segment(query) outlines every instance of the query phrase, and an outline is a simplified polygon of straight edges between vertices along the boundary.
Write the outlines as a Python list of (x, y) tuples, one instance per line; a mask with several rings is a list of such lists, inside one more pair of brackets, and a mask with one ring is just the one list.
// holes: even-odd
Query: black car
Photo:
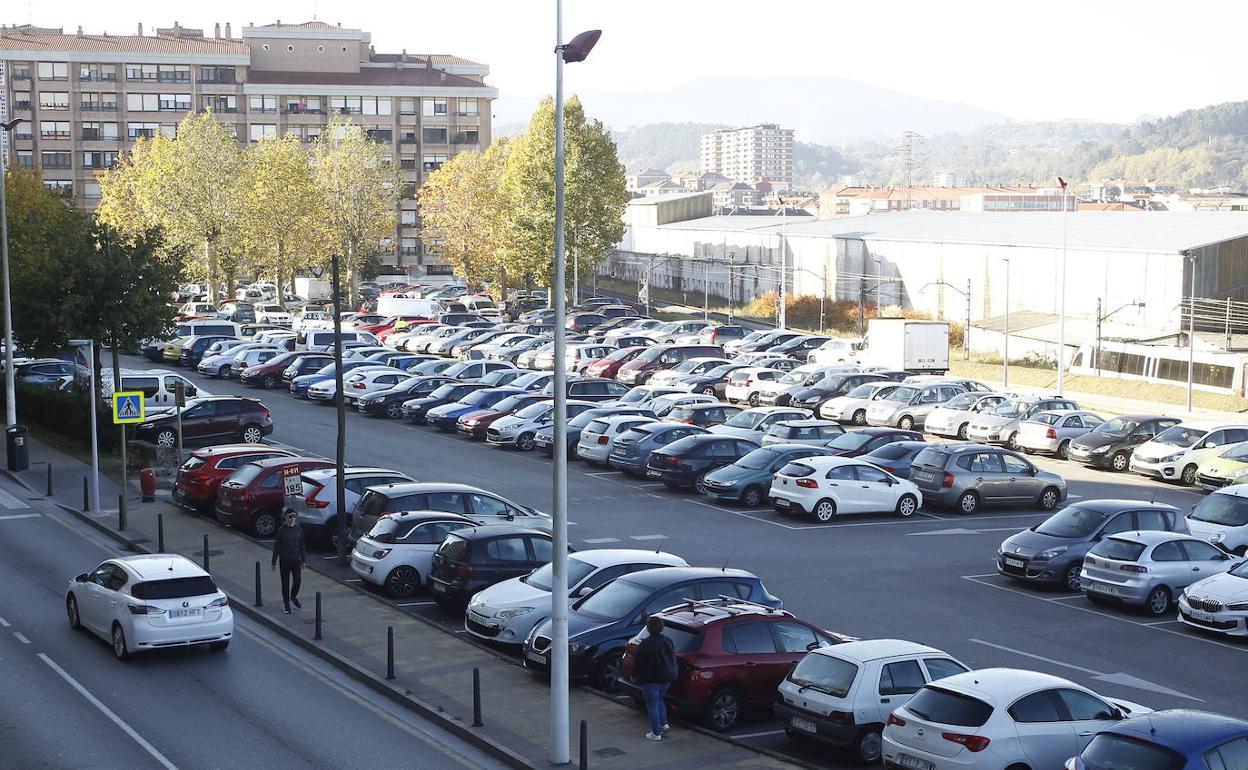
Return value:
[(765, 349), (769, 353), (793, 357), (805, 363), (807, 355), (812, 351), (821, 347), (829, 338), (825, 336), (811, 335), (802, 335)]
[(925, 441), (923, 434), (913, 431), (887, 427), (868, 427), (844, 433), (833, 439), (825, 445), (834, 455), (846, 457), (857, 457), (868, 454), (885, 445), (899, 441), (910, 441), (921, 442)]
[(729, 376), (732, 372), (742, 368), (746, 368), (748, 364), (734, 362), (720, 365), (703, 373), (682, 378), (680, 385), (689, 387), (690, 392), (714, 396), (720, 399), (725, 399), (725, 391)]
[(426, 397), (439, 387), (453, 380), (439, 375), (429, 375), (406, 381), (395, 387), (379, 391), (364, 397), (357, 402), (357, 410), (367, 415), (397, 419), (403, 416), (402, 406), (406, 401)]
[(566, 321), (565, 325), (567, 329), (579, 332), (585, 332), (594, 327), (604, 323), (609, 319), (602, 314), (590, 312), (583, 312), (570, 315)]
[[(662, 567), (629, 574), (607, 583), (576, 602), (568, 613), (569, 675), (579, 679), (588, 678), (593, 685), (609, 692), (617, 691), (621, 663), (628, 640), (639, 633), (650, 615), (691, 600), (717, 599), (724, 595), (775, 608), (781, 607), (781, 601), (770, 594), (757, 576), (741, 569), (693, 567)], [(547, 619), (537, 626), (523, 646), (523, 661), (526, 668), (543, 672), (548, 671), (551, 640), (551, 621)]]
[(319, 371), (334, 360), (334, 355), (327, 353), (301, 353), (281, 372), (281, 381), (288, 386), (294, 378), (302, 375), (311, 374)]
[(483, 383), (465, 382), (447, 382), (432, 391), (428, 396), (411, 399), (403, 402), (401, 412), (402, 416), (416, 423), (424, 423), (427, 411), (432, 408), (457, 401), (461, 398), (473, 392), (489, 387)]
[(926, 442), (903, 440), (886, 444), (866, 454), (860, 456), (859, 459), (877, 466), (899, 478), (908, 479), (910, 474), (910, 465), (917, 454), (931, 445)]
[(777, 346), (788, 342), (796, 338), (806, 336), (799, 333), (793, 332), (772, 332), (752, 342), (742, 344), (736, 351), (737, 354), (767, 351)]
[[(569, 375), (566, 380), (566, 398), (588, 401), (603, 402), (616, 400), (624, 396), (630, 390), (627, 386), (607, 378), (603, 378)], [(552, 380), (542, 391), (543, 395), (554, 396), (554, 385)]]
[[(231, 396), (214, 396), (188, 400), (181, 412), (183, 442), (187, 444), (219, 442), (223, 439), (239, 440), (245, 443), (260, 443), (263, 437), (272, 433), (274, 427), (269, 408), (255, 399)], [(177, 442), (177, 417), (174, 411), (152, 416), (135, 429), (135, 438), (163, 447), (175, 447)]]
[(477, 592), (499, 582), (524, 575), (550, 562), (553, 556), (552, 535), (540, 530), (503, 525), (491, 525), (464, 529), (448, 534), (433, 556), (430, 574), (426, 582), (431, 595), (440, 606), (461, 610)]
[(1119, 416), (1100, 424), (1090, 432), (1075, 438), (1069, 444), (1069, 459), (1089, 465), (1120, 471), (1127, 470), (1131, 456), (1135, 448), (1152, 439), (1159, 433), (1179, 423), (1179, 418), (1142, 414)]
[(865, 383), (887, 381), (888, 377), (875, 373), (849, 373), (845, 374), (829, 374), (811, 385), (794, 390), (789, 393), (788, 405), (810, 409), (817, 414), (821, 405), (828, 400), (845, 395), (855, 388)]
[(717, 434), (704, 434), (686, 437), (651, 452), (647, 462), (646, 476), (660, 481), (669, 487), (699, 487), (705, 475), (715, 469), (732, 464), (750, 452), (759, 448), (759, 443), (747, 439)]
[(250, 324), (256, 322), (256, 314), (254, 305), (249, 302), (228, 302), (221, 306), (219, 315), (222, 319), (241, 324)]

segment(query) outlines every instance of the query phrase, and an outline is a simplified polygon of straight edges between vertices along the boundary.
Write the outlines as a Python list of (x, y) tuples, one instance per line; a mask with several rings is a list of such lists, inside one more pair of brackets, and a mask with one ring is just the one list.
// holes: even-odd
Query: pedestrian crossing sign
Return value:
[(120, 424), (139, 423), (145, 420), (145, 404), (143, 392), (118, 392), (113, 394), (113, 423)]

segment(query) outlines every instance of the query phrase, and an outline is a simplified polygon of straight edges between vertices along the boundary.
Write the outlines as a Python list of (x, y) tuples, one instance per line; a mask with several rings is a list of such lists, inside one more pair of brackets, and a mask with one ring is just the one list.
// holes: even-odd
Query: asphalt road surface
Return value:
[[(770, 509), (743, 510), (576, 461), (569, 464), (570, 537), (573, 547), (654, 547), (673, 552), (698, 565), (727, 565), (754, 571), (789, 610), (824, 627), (864, 638), (903, 638), (941, 648), (973, 667), (1006, 666), (1040, 670), (1071, 679), (1097, 691), (1154, 707), (1194, 707), (1248, 718), (1248, 708), (1232, 683), (1248, 661), (1248, 645), (1191, 630), (1174, 619), (1153, 620), (1133, 611), (1095, 607), (1080, 595), (1020, 585), (995, 575), (995, 550), (1002, 539), (1046, 518), (1035, 508), (987, 508), (968, 516), (941, 509), (925, 509), (910, 519), (870, 515), (846, 517), (827, 524), (779, 515)], [(552, 464), (541, 454), (500, 450), (425, 427), (349, 413), (347, 463), (397, 468), (421, 479), (472, 483), (549, 512), (551, 505)], [(285, 390), (256, 391), (236, 383), (199, 377), (189, 374), (210, 393), (256, 396), (271, 408), (276, 428), (270, 440), (327, 457), (334, 456), (335, 417), (333, 408), (292, 398)], [(1199, 492), (1153, 482), (1131, 474), (1093, 470), (1074, 463), (1035, 457), (1037, 464), (1067, 478), (1072, 500), (1106, 498), (1153, 499), (1188, 509), (1202, 496)], [(765, 714), (734, 732), (760, 744), (791, 751), (781, 729)], [(459, 624), (419, 598), (405, 602), (405, 610)], [(149, 362), (131, 357), (125, 365), (150, 369)], [(806, 756), (828, 762), (826, 750)]]

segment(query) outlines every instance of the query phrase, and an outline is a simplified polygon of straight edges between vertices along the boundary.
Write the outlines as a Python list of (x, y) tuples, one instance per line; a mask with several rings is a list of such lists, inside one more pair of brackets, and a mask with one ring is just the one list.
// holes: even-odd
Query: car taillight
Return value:
[(895, 714), (897, 713), (890, 713), (886, 721), (886, 726), (896, 726), (903, 727), (906, 725), (906, 721)]
[(239, 368), (246, 368), (250, 365), (245, 361), (241, 361), (243, 362), (239, 362)]
[(241, 495), (240, 499), (242, 503), (246, 504), (251, 502), (253, 497), (251, 492), (248, 490), (244, 490)]
[(324, 486), (317, 486), (305, 499), (305, 504), (308, 508), (323, 509), (329, 506), (329, 502), (318, 499), (319, 492), (326, 490)]
[(831, 711), (827, 714), (827, 718), (831, 721), (847, 724), (854, 724), (854, 716), (852, 712), (838, 711)]
[(163, 614), (164, 610), (156, 606), (141, 604), (129, 604), (128, 602), (127, 607), (130, 613), (136, 615)]
[(944, 472), (943, 477), (942, 488), (951, 488), (955, 482), (955, 478), (953, 474), (949, 472)]
[(1046, 428), (1046, 438), (1051, 439), (1057, 439), (1057, 433), (1053, 427)]
[(208, 608), (221, 608), (227, 606), (229, 602), (228, 597), (222, 596), (215, 599), (206, 606)]
[(693, 422), (693, 418), (688, 418), (681, 421), (683, 423), (692, 425), (694, 421)]
[(271, 413), (269, 408), (265, 406), (262, 405), (262, 410), (263, 408), (264, 415), (266, 418), (270, 417)]
[(749, 379), (744, 382), (744, 387), (748, 387), (752, 386), (754, 383), (753, 379)]
[(467, 579), (472, 575), (473, 569), (471, 565), (467, 564), (458, 564), (455, 568), (455, 573), (456, 577)]
[(609, 440), (608, 436), (602, 435), (598, 437), (597, 444), (604, 445), (608, 444)]
[(674, 466), (683, 464), (683, 459), (679, 457), (667, 456), (665, 459), (666, 463)]
[(896, 470), (892, 467), (886, 466), (881, 465), (880, 468), (885, 471), (890, 473), (894, 473), (895, 471)]
[(358, 382), (353, 384), (353, 388), (358, 389), (365, 389), (366, 385), (362, 382)]
[(948, 732), (943, 732), (942, 737), (946, 740), (963, 745), (971, 752), (978, 752), (984, 750), (990, 744), (990, 739), (984, 736), (960, 734)]
[(1148, 573), (1148, 568), (1144, 566), (1135, 564), (1124, 564), (1119, 566), (1119, 570), (1134, 573)]
[(814, 489), (818, 488), (818, 484), (815, 479), (805, 478), (800, 478), (795, 481), (795, 485), (803, 488)]

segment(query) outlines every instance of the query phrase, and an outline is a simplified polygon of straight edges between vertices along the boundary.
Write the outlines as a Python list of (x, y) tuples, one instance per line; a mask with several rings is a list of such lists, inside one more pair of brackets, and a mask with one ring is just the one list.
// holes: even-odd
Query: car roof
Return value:
[(911, 641), (894, 639), (873, 639), (847, 642), (830, 647), (818, 648), (812, 652), (830, 655), (861, 663), (886, 658), (910, 655), (929, 655), (933, 654), (948, 655), (942, 650)]
[(687, 600), (670, 607), (660, 613), (665, 620), (688, 626), (706, 626), (725, 621), (743, 617), (770, 617), (778, 619), (793, 619), (795, 615), (785, 610), (740, 600), (735, 601), (721, 599), (706, 601)]
[(670, 553), (656, 550), (613, 548), (602, 548), (577, 551), (574, 558), (598, 568), (621, 564), (648, 563), (660, 563), (670, 566), (686, 566), (686, 561), (680, 557)]
[(795, 459), (793, 462), (798, 463), (815, 462), (817, 466), (828, 467), (833, 467), (845, 465), (870, 465), (858, 458), (853, 458), (834, 455), (813, 455), (809, 457)]
[(1168, 510), (1179, 510), (1176, 506), (1161, 502), (1126, 499), (1095, 499), (1091, 500), (1075, 500), (1072, 505), (1108, 514), (1116, 513), (1125, 510), (1138, 510), (1142, 508), (1152, 508)]
[[(907, 431), (897, 428), (878, 426), (871, 426), (858, 429), (855, 432), (873, 436), (897, 434), (899, 433), (906, 434), (912, 434), (916, 431)], [(933, 446), (951, 446), (949, 445), (941, 445), (937, 444)]]
[(253, 461), (248, 464), (257, 465), (263, 468), (277, 467), (295, 463), (309, 462), (312, 463), (333, 463), (331, 461), (319, 458), (305, 456), (291, 455), (293, 456), (276, 457)]
[(511, 525), (497, 524), (499, 525), (483, 525), (457, 530), (454, 534), (458, 537), (468, 540), (477, 540), (509, 535), (523, 534), (550, 537), (549, 533), (533, 528), (522, 527)]
[(388, 495), (396, 496), (426, 492), (439, 491), (462, 492), (484, 492), (486, 491), (474, 486), (451, 482), (394, 482), (394, 483), (374, 485), (368, 489), (382, 492)]
[(165, 579), (208, 576), (208, 572), (191, 560), (178, 554), (141, 554), (114, 558), (109, 560), (123, 565), (142, 579)]
[(237, 444), (228, 444), (211, 446), (194, 450), (191, 455), (202, 458), (211, 458), (261, 452), (275, 452), (293, 454), (285, 448), (273, 445), (241, 443)]
[[(402, 472), (387, 468), (367, 466), (352, 466), (345, 469), (344, 475), (348, 476), (382, 474), (401, 474)], [(314, 478), (327, 477), (333, 477), (336, 473), (336, 467), (313, 469), (304, 474)]]
[(804, 411), (809, 411), (797, 407), (781, 406), (759, 406), (750, 408), (744, 411), (756, 414), (771, 414), (779, 412)]
[(1011, 703), (1019, 697), (1042, 689), (1060, 687), (1072, 687), (1082, 689), (1068, 680), (1050, 674), (1027, 670), (1008, 668), (987, 668), (956, 674), (928, 685), (974, 696), (995, 706)]
[(884, 449), (895, 449), (900, 447), (908, 450), (915, 449), (919, 450), (928, 448), (933, 446), (933, 444), (925, 441), (909, 440), (890, 442), (876, 449), (859, 459), (864, 459)]
[(1202, 752), (1232, 739), (1248, 735), (1248, 722), (1230, 716), (1189, 709), (1167, 709), (1129, 718), (1107, 728), (1106, 732), (1136, 737), (1174, 749), (1182, 753)]
[(754, 574), (744, 570), (733, 568), (700, 567), (690, 566), (686, 567), (665, 567), (631, 573), (623, 578), (631, 582), (649, 587), (660, 587), (683, 580), (716, 577), (757, 578)]
[(1213, 490), (1211, 494), (1223, 494), (1244, 497), (1248, 497), (1248, 484), (1233, 484), (1225, 487)]
[(1111, 539), (1151, 546), (1172, 540), (1206, 542), (1182, 533), (1163, 531), (1153, 531), (1141, 530), (1116, 533), (1108, 537)]
[(806, 419), (786, 420), (780, 421), (777, 425), (793, 427), (813, 427), (831, 425), (840, 425), (836, 421), (814, 418)]

